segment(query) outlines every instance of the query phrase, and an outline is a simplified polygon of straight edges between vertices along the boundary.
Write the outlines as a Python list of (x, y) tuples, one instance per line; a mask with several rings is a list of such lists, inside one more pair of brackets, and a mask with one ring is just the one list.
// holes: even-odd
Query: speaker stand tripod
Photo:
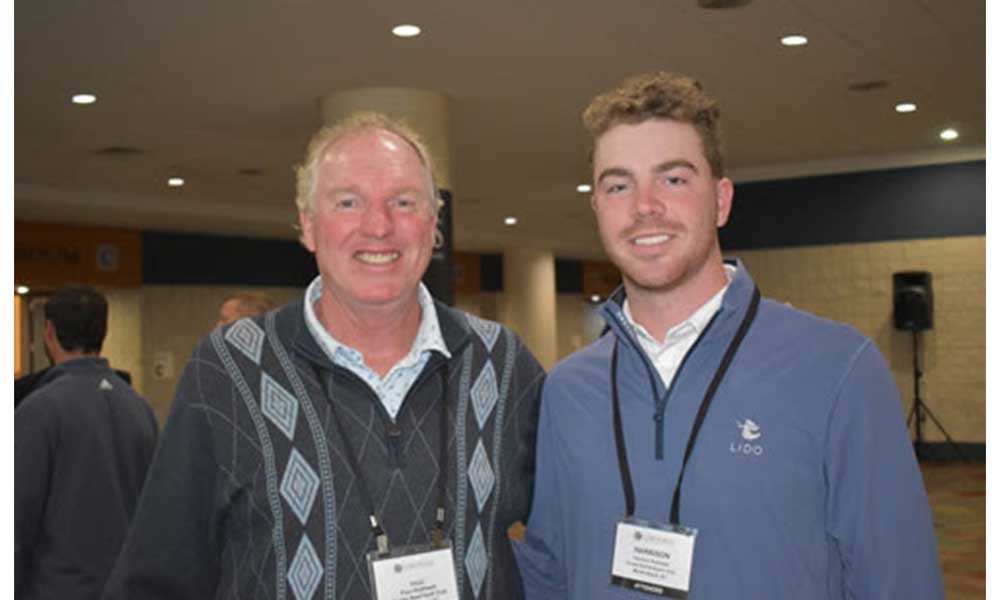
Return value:
[(906, 422), (908, 429), (913, 423), (914, 431), (913, 447), (918, 460), (926, 459), (926, 443), (924, 439), (924, 423), (928, 415), (963, 462), (969, 462), (969, 460), (958, 445), (952, 438), (941, 423), (921, 398), (920, 387), (921, 378), (923, 374), (920, 362), (920, 331), (912, 330), (913, 340), (914, 402)]

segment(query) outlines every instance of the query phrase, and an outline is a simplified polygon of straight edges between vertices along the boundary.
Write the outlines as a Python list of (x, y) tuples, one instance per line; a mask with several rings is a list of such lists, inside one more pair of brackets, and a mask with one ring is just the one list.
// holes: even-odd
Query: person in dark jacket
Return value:
[(157, 423), (150, 406), (99, 357), (106, 331), (108, 309), (105, 297), (89, 287), (71, 287), (58, 290), (45, 305), (45, 346), (54, 363), (15, 412), (15, 598), (98, 598), (121, 547), (157, 442)]

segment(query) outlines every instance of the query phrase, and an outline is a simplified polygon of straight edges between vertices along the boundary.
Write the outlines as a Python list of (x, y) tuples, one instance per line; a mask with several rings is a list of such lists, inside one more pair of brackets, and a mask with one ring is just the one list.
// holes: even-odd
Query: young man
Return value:
[(110, 598), (284, 598), (365, 599), (378, 597), (517, 598), (522, 593), (506, 528), (525, 517), (530, 506), (536, 424), (543, 370), (521, 341), (509, 330), (435, 302), (421, 282), (435, 244), (438, 204), (429, 154), (410, 129), (379, 114), (361, 114), (315, 135), (298, 175), (298, 206), (303, 244), (316, 256), (319, 273), (300, 301), (217, 329), (198, 346), (182, 378), (130, 535), (107, 590)]
[(15, 412), (15, 598), (98, 598), (121, 547), (156, 445), (158, 425), (150, 406), (99, 357), (107, 327), (108, 304), (103, 296), (89, 287), (67, 287), (56, 291), (44, 306), (45, 322), (44, 344), (53, 365)]
[(623, 273), (624, 284), (602, 308), (610, 332), (557, 366), (546, 381), (540, 418), (536, 492), (520, 562), (529, 598), (607, 599), (689, 594), (698, 600), (733, 599), (942, 598), (942, 585), (928, 501), (909, 441), (894, 381), (874, 343), (853, 329), (761, 298), (742, 263), (724, 264), (716, 232), (729, 216), (734, 186), (723, 174), (717, 105), (693, 79), (665, 72), (634, 77), (593, 101), (583, 116), (593, 138), (593, 206), (606, 252)]

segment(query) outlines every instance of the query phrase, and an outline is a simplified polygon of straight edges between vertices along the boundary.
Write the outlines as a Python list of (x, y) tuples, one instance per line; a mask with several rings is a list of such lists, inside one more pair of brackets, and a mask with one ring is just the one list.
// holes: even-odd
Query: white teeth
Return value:
[(644, 246), (657, 244), (666, 242), (672, 237), (666, 234), (660, 234), (662, 235), (645, 236), (637, 238), (634, 241), (635, 244)]
[(377, 265), (386, 264), (395, 260), (401, 255), (397, 252), (377, 253), (369, 252), (359, 252), (354, 255), (361, 261), (369, 264), (373, 264)]

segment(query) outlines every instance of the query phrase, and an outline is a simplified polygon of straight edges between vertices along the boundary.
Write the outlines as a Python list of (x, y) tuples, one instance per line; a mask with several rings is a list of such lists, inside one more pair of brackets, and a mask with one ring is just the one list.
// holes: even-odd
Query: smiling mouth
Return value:
[(355, 258), (364, 263), (372, 265), (382, 265), (387, 264), (396, 260), (400, 257), (400, 253), (395, 251), (391, 252), (355, 252)]
[(673, 236), (666, 234), (653, 235), (641, 236), (633, 239), (632, 243), (639, 246), (649, 246), (664, 243), (670, 240)]

